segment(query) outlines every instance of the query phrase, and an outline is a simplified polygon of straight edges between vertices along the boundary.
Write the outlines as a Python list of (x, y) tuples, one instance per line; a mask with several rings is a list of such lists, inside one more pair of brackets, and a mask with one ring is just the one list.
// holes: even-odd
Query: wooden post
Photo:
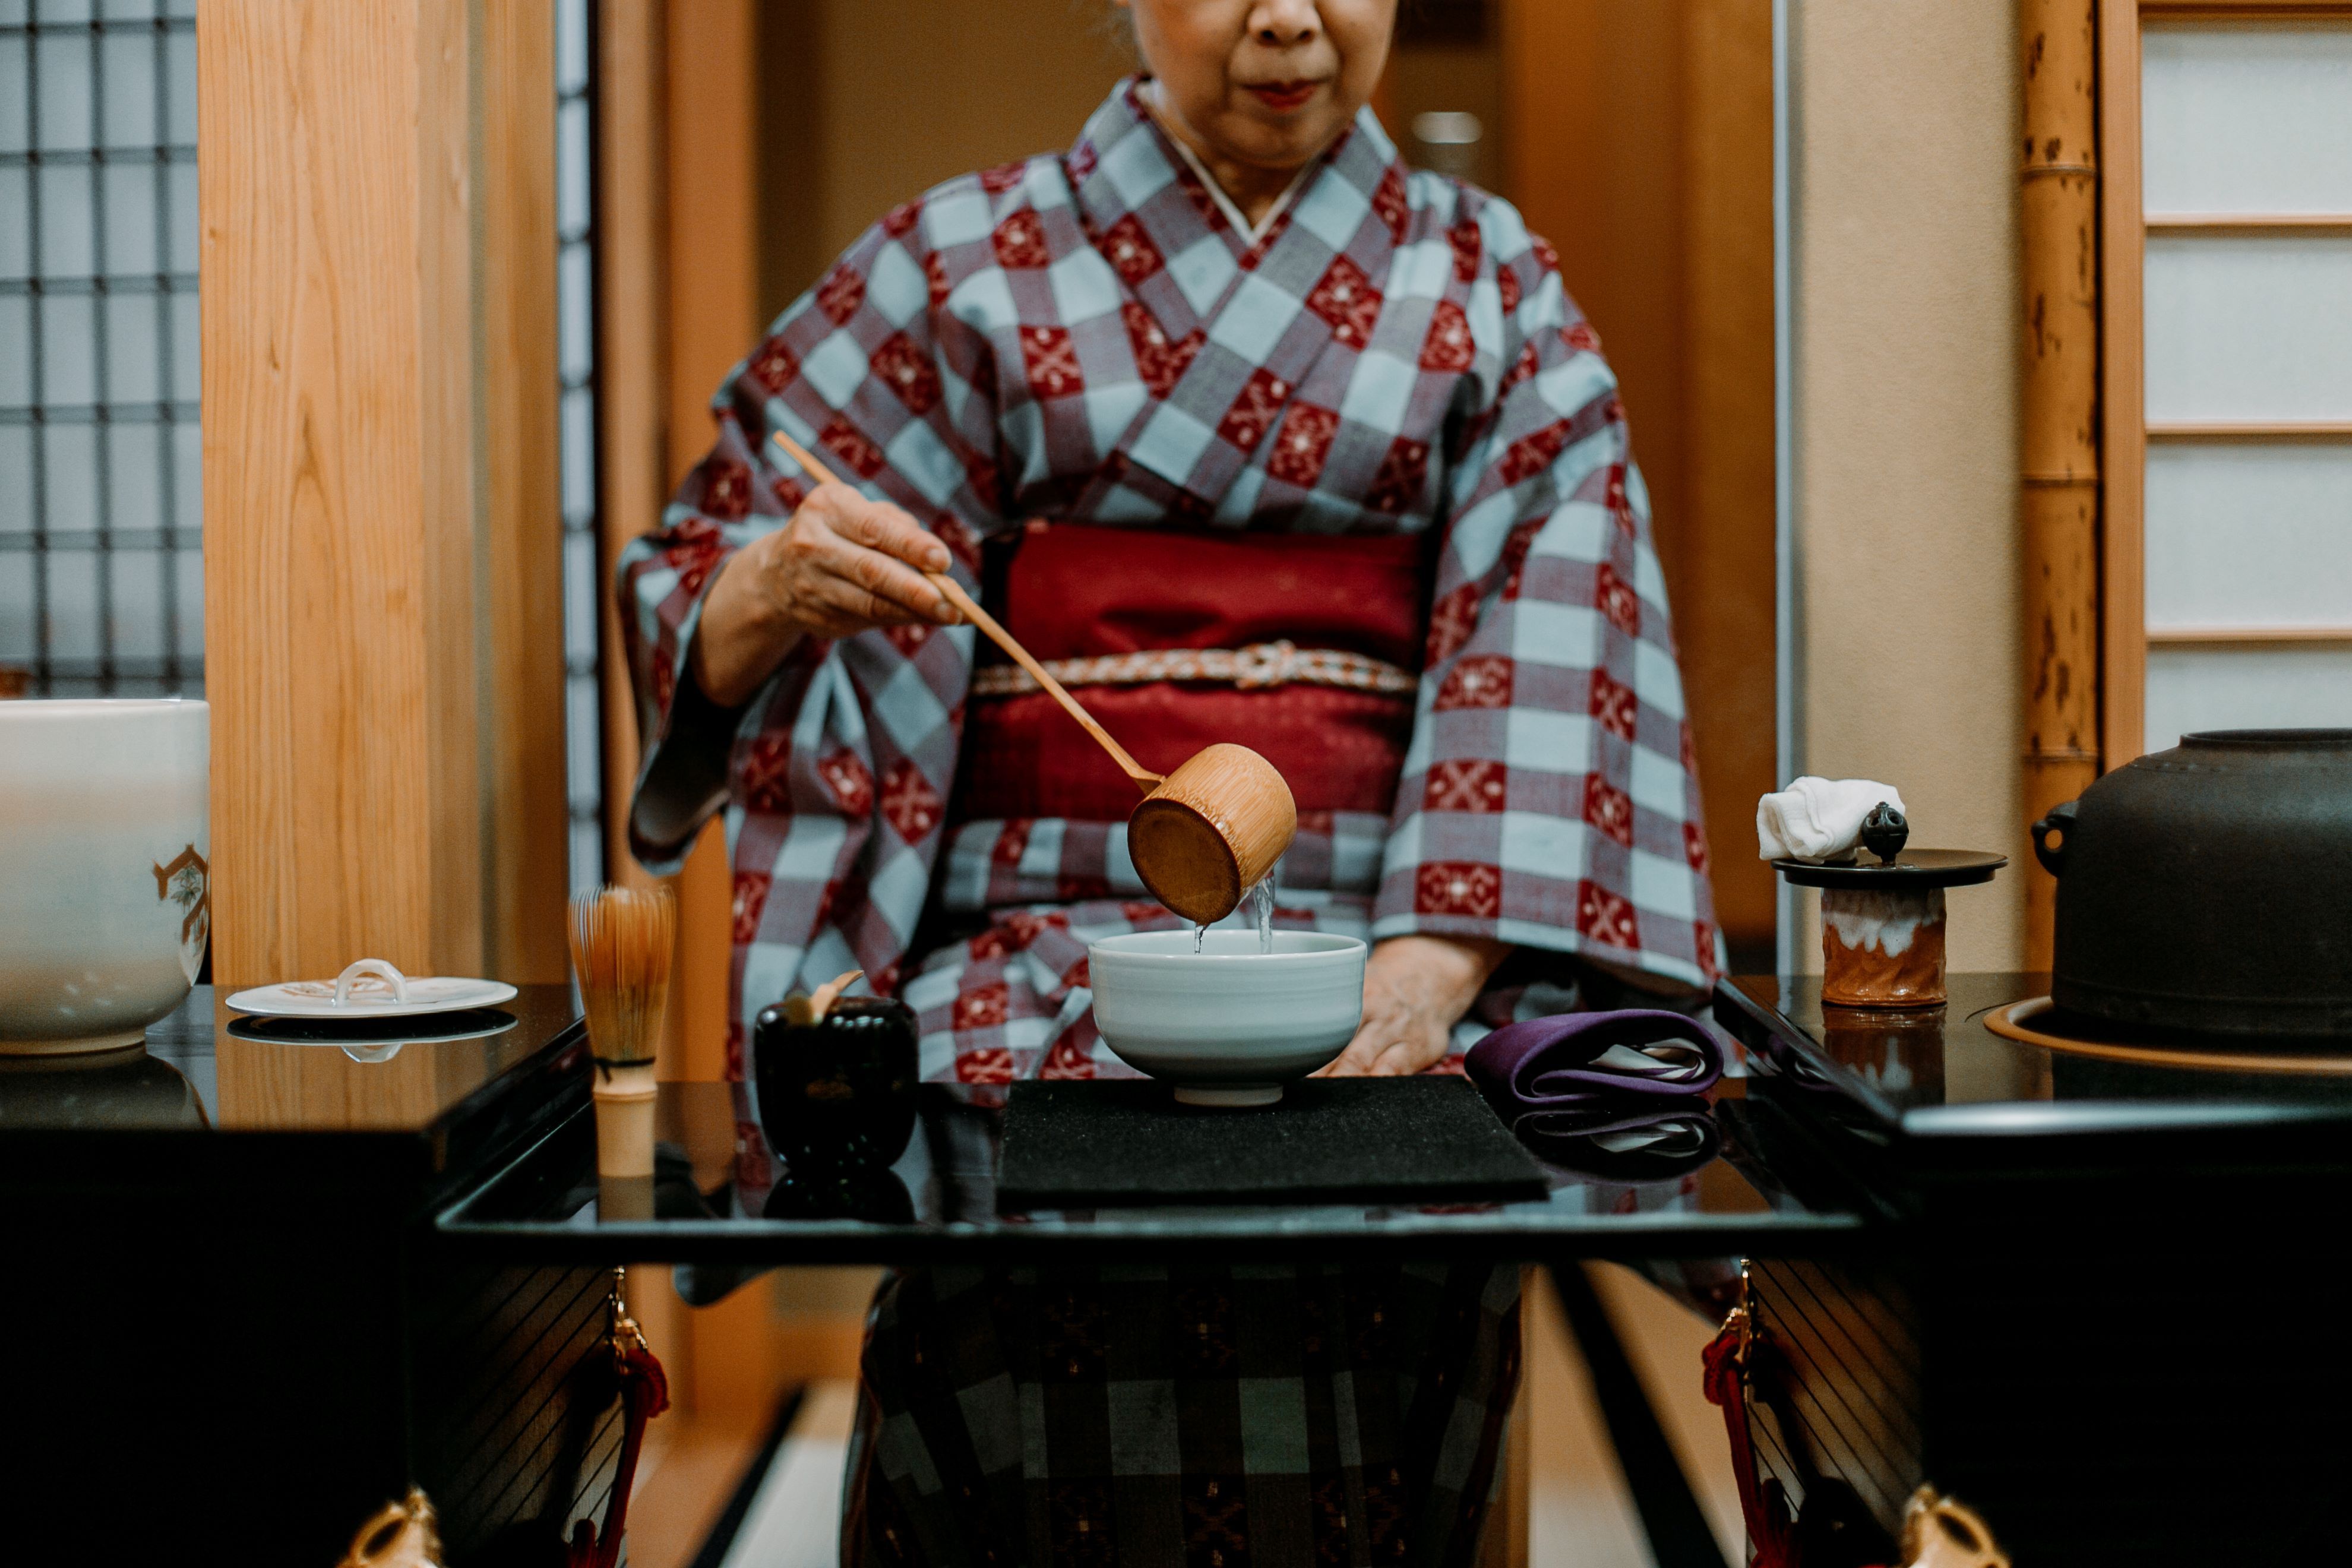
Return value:
[[(627, 847), (626, 815), (640, 759), (635, 708), (608, 596), (613, 569), (628, 541), (656, 526), (671, 489), (716, 437), (708, 401), (728, 369), (752, 347), (758, 329), (757, 31), (751, 0), (698, 0), (689, 5), (603, 0), (600, 17), (600, 400), (604, 469), (602, 501), (608, 629), (604, 648), (608, 858), (615, 881), (644, 879)], [(678, 964), (659, 1072), (665, 1079), (717, 1079), (726, 1071), (732, 888), (720, 827), (709, 825), (675, 880), (680, 905)]]
[[(415, 973), (489, 973), (520, 981), (561, 978), (563, 814), (561, 704), (537, 696), (561, 688), (561, 637), (532, 631), (560, 601), (551, 362), (534, 387), (530, 359), (499, 363), (517, 343), (552, 335), (552, 145), (553, 80), (544, 0), (514, 5), (493, 25), (467, 0), (209, 0), (198, 16), (207, 690), (214, 706), (215, 973), (225, 984), (331, 974), (358, 956), (380, 956)], [(508, 165), (486, 180), (481, 160), (494, 153)]]
[(1717, 915), (1738, 965), (1769, 966), (1777, 917), (1776, 879), (1752, 851), (1749, 830), (1758, 796), (1778, 787), (1774, 690), (1774, 408), (1771, 4), (1767, 0), (1502, 0), (1503, 192), (1559, 250), (1565, 286), (1598, 331), (1622, 387), (1636, 454), (1652, 497), (1654, 538), (1669, 591), (1712, 850)]
[[(2021, 523), (2027, 653), (2024, 823), (2080, 795), (2098, 774), (2100, 584), (2097, 563), (2100, 507), (2097, 96), (2095, 0), (2021, 0), (2023, 80), (2021, 237), (2025, 302), (2021, 382)], [(2026, 963), (2042, 969), (2050, 963), (2056, 889), (2054, 880), (2025, 856)]]

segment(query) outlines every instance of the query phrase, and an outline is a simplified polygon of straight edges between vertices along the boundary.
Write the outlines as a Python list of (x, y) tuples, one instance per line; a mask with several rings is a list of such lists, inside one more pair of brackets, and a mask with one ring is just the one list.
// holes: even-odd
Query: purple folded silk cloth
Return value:
[(1638, 1009), (1557, 1015), (1503, 1026), (1475, 1045), (1465, 1056), (1465, 1071), (1508, 1125), (1534, 1131), (1570, 1131), (1591, 1128), (1596, 1109), (1646, 1104), (1654, 1109), (1678, 1101), (1694, 1102), (1721, 1079), (1722, 1047), (1700, 1022), (1664, 1010)]
[(1601, 1181), (1634, 1184), (1680, 1177), (1710, 1163), (1720, 1151), (1720, 1140), (1708, 1103), (1697, 1098), (1684, 1101), (1625, 1099), (1576, 1111), (1541, 1111), (1520, 1117), (1516, 1130), (1523, 1145), (1546, 1165), (1572, 1175)]

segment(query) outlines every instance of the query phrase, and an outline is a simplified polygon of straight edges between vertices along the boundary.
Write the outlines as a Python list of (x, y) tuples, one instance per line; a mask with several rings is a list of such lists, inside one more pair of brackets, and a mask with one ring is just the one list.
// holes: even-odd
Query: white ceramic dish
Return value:
[(201, 966), (209, 931), (208, 706), (201, 700), (0, 700), (0, 1054), (42, 1054), (107, 1049), (137, 1041), (186, 996)]
[(513, 984), (464, 977), (407, 977), (391, 964), (368, 958), (351, 964), (332, 982), (295, 982), (247, 989), (226, 998), (229, 1008), (243, 1014), (276, 1017), (352, 1020), (412, 1016), (499, 1005), (519, 994)]
[(1105, 1041), (1124, 1062), (1172, 1085), (1177, 1100), (1202, 1106), (1254, 1106), (1279, 1100), (1285, 1085), (1329, 1064), (1344, 1047), (1360, 1023), (1367, 945), (1357, 938), (1302, 931), (1276, 931), (1272, 953), (1261, 953), (1255, 931), (1211, 931), (1198, 954), (1191, 930), (1124, 934), (1090, 944), (1089, 971), (1097, 1024)]

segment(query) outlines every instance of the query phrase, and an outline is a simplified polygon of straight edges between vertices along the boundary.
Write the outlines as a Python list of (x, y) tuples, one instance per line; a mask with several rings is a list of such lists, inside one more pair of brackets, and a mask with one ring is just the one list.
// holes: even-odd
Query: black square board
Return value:
[(1256, 1109), (1204, 1109), (1178, 1105), (1166, 1084), (1150, 1080), (1025, 1081), (1012, 1086), (1004, 1121), (998, 1191), (999, 1210), (1118, 1206), (1160, 1203), (1446, 1203), (1539, 1197), (1548, 1190), (1542, 1173), (1465, 1079), (1453, 1076), (1394, 1079), (1315, 1079), (1290, 1085), (1280, 1103)]

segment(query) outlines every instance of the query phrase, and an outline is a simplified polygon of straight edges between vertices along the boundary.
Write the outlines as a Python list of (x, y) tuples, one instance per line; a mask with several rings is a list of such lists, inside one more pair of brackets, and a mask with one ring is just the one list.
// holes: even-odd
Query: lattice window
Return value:
[(591, 0), (558, 0), (556, 9), (559, 347), (564, 577), (567, 762), (572, 886), (593, 889), (604, 878), (598, 631), (604, 590), (596, 522), (599, 490), (594, 252), (594, 13)]
[(37, 695), (203, 694), (194, 0), (0, 0), (0, 691), (23, 685)]

